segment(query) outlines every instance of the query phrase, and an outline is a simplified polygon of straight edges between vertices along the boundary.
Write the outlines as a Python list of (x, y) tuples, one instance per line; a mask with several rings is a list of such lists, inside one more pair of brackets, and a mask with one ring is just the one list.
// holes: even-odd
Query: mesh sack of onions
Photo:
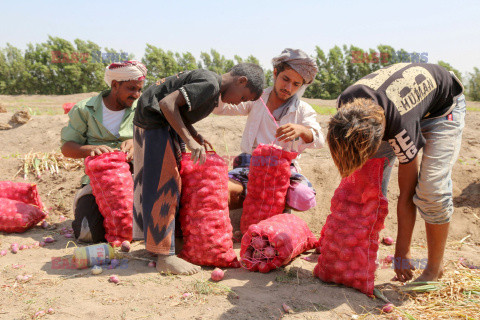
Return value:
[(388, 202), (381, 192), (384, 158), (370, 160), (360, 169), (347, 178), (343, 178), (331, 201), (331, 213), (328, 217), (320, 235), (319, 246), (320, 255), (313, 274), (325, 282), (332, 282), (355, 288), (368, 295), (373, 295), (377, 254), (379, 243), (379, 233), (384, 227), (384, 220), (388, 213)]
[(18, 201), (36, 206), (42, 211), (45, 207), (40, 199), (39, 194), (37, 188), (35, 184), (17, 182), (7, 181), (0, 181), (0, 198), (5, 198)]
[(241, 232), (245, 233), (250, 225), (255, 224), (272, 216), (283, 213), (285, 206), (285, 198), (290, 182), (290, 165), (292, 160), (296, 158), (297, 153), (285, 151), (280, 147), (273, 145), (269, 145), (259, 144), (252, 154), (249, 170), (247, 189), (247, 194), (243, 204), (243, 210), (240, 223)]
[(92, 190), (100, 211), (104, 218), (105, 236), (106, 240), (114, 246), (120, 246), (123, 241), (132, 241), (133, 207), (133, 180), (129, 165), (126, 160), (126, 155), (124, 152), (116, 151), (92, 157), (85, 158), (85, 172), (90, 177)]
[(180, 220), (184, 241), (184, 245), (180, 254), (183, 259), (198, 265), (222, 267), (240, 267), (237, 257), (233, 249), (232, 232), (232, 227), (229, 215), (228, 202), (228, 167), (224, 160), (214, 152), (208, 150), (206, 162), (202, 165), (191, 162), (191, 153), (183, 153), (180, 172), (182, 183), (182, 189), (180, 203)]
[(0, 198), (0, 231), (11, 233), (19, 233), (24, 232), (38, 223), (46, 217), (46, 213), (37, 206), (25, 203), (21, 201), (4, 198)]
[(256, 224), (251, 225), (243, 236), (241, 244), (241, 262), (244, 267), (251, 271), (259, 271), (265, 273), (284, 265), (288, 263), (302, 253), (313, 248), (317, 245), (317, 239), (302, 219), (292, 214), (278, 214)]

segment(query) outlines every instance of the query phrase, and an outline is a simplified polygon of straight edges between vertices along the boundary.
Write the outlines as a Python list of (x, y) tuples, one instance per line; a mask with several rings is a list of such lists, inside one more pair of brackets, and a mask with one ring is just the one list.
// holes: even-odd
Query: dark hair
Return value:
[[(293, 69), (289, 64), (285, 62), (282, 62), (273, 68), (277, 70), (277, 76), (282, 72), (286, 70)], [(302, 76), (303, 84), (305, 84), (305, 80)]]
[(252, 93), (256, 95), (256, 99), (260, 98), (263, 92), (264, 84), (264, 74), (263, 69), (259, 65), (252, 63), (242, 63), (235, 65), (230, 71), (231, 76), (245, 76), (248, 80), (246, 86)]
[(289, 63), (283, 62), (280, 63), (276, 66), (273, 68), (277, 70), (277, 75), (284, 71), (284, 70), (293, 69), (287, 64)]
[(336, 114), (330, 119), (328, 127), (327, 139), (332, 157), (342, 177), (347, 177), (362, 166), (378, 149), (382, 140), (385, 115), (383, 109), (371, 99), (357, 98), (350, 102), (342, 105)]

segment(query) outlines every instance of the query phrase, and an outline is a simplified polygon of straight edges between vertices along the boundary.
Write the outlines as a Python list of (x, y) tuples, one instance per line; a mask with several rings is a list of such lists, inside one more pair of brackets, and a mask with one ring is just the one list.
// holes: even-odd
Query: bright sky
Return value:
[(473, 71), (473, 66), (480, 67), (480, 0), (445, 1), (441, 0), (362, 1), (346, 0), (305, 0), (287, 1), (281, 0), (207, 1), (180, 0), (158, 1), (60, 1), (42, 0), (8, 1), (2, 0), (0, 14), (0, 47), (5, 47), (7, 42), (24, 50), (27, 44), (45, 42), (50, 34), (72, 41), (77, 38), (92, 41), (102, 46), (134, 54), (138, 59), (142, 58), (147, 43), (176, 52), (189, 51), (199, 58), (200, 52), (214, 49), (232, 60), (235, 54), (245, 58), (251, 54), (258, 57), (263, 67), (271, 68), (270, 59), (287, 47), (299, 48), (314, 56), (316, 45), (326, 52), (335, 45), (352, 44), (364, 49), (375, 48), (379, 44), (391, 45), (396, 49), (402, 48), (410, 52), (428, 52), (428, 62), (446, 61), (463, 73)]

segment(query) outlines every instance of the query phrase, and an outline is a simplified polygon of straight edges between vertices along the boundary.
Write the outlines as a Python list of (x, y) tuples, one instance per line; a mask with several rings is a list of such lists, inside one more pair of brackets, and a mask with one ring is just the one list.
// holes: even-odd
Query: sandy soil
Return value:
[[(288, 266), (267, 274), (252, 273), (242, 269), (229, 269), (220, 285), (208, 282), (212, 268), (203, 268), (199, 274), (192, 276), (160, 276), (142, 260), (130, 260), (123, 268), (104, 271), (101, 275), (93, 276), (86, 270), (52, 268), (52, 258), (69, 258), (74, 249), (66, 248), (68, 240), (58, 233), (62, 227), (70, 226), (72, 217), (71, 204), (83, 172), (79, 170), (62, 170), (59, 176), (44, 175), (39, 180), (30, 175), (27, 181), (37, 184), (42, 199), (51, 212), (48, 219), (57, 229), (47, 230), (36, 227), (23, 234), (0, 234), (0, 249), (7, 249), (10, 243), (30, 244), (52, 234), (58, 241), (44, 248), (31, 249), (0, 257), (0, 319), (31, 319), (37, 311), (52, 308), (56, 311), (45, 319), (81, 319), (101, 317), (105, 319), (280, 319), (352, 319), (352, 315), (363, 315), (366, 319), (381, 317), (378, 309), (384, 304), (350, 288), (323, 283), (311, 275), (318, 256), (312, 252), (303, 255)], [(480, 114), (472, 112), (468, 114), (460, 158), (453, 170), (455, 212), (446, 253), (447, 271), (453, 271), (453, 263), (463, 256), (476, 265), (480, 265), (480, 159), (480, 145), (477, 139), (477, 129), (480, 125)], [(46, 152), (59, 151), (60, 129), (69, 121), (66, 115), (40, 115), (32, 118), (28, 123), (0, 132), (0, 180), (24, 181), (22, 175), (16, 175), (22, 163), (21, 159), (27, 152)], [(317, 191), (317, 206), (310, 211), (296, 214), (305, 220), (314, 233), (318, 236), (329, 212), (330, 200), (340, 180), (326, 147), (320, 150), (307, 150), (300, 159), (302, 173), (310, 179)], [(210, 116), (195, 127), (212, 142), (219, 154), (233, 156), (239, 153), (240, 140), (246, 118)], [(0, 102), (9, 108), (21, 105), (60, 108), (64, 102), (70, 102), (94, 95), (90, 94), (50, 97), (44, 96), (0, 96)], [(392, 289), (393, 270), (387, 266), (377, 270), (376, 284), (384, 288), (386, 296), (398, 306), (412, 303)], [(395, 201), (399, 193), (395, 167), (388, 196), (390, 213), (386, 220), (386, 228), (381, 235), (395, 237), (396, 231)], [(419, 216), (414, 234), (413, 256), (418, 259), (426, 258), (424, 224)], [(133, 255), (152, 260), (141, 243), (133, 243)], [(380, 246), (379, 258), (393, 253), (393, 247)], [(110, 274), (117, 274), (121, 281), (117, 286), (106, 280)], [(16, 282), (16, 275), (33, 274), (28, 282)], [(8, 122), (13, 113), (0, 113), (0, 123)], [(293, 308), (294, 314), (285, 314), (282, 309), (282, 302)], [(318, 120), (325, 132), (328, 116), (318, 116)], [(334, 101), (309, 101), (319, 105), (333, 105)], [(66, 215), (67, 221), (59, 222), (60, 215)], [(239, 252), (239, 243), (234, 248)]]

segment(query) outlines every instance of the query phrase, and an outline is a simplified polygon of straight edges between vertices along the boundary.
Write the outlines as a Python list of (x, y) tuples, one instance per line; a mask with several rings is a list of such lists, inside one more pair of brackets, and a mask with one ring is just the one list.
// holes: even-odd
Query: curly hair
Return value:
[(252, 63), (241, 63), (236, 65), (231, 68), (230, 72), (232, 76), (245, 76), (248, 80), (246, 86), (256, 97), (255, 100), (259, 99), (263, 93), (263, 89), (265, 80), (263, 69), (259, 65)]
[(385, 114), (383, 109), (371, 99), (358, 98), (348, 103), (341, 105), (338, 111), (330, 120), (328, 126), (327, 140), (332, 157), (342, 177), (348, 177), (355, 171), (363, 166), (368, 159), (375, 154), (379, 147), (384, 133)]

